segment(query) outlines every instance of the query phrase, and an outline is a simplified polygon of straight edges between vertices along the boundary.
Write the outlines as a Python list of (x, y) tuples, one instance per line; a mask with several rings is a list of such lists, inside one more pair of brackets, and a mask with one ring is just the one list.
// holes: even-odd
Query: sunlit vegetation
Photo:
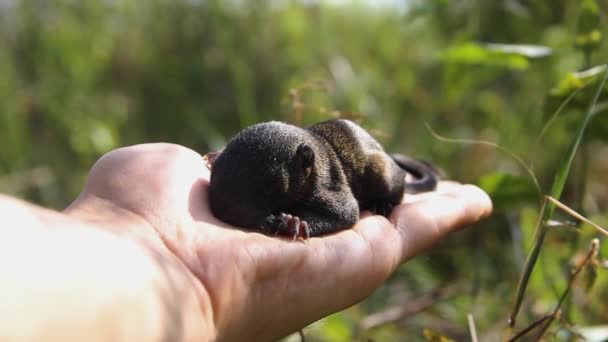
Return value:
[[(602, 339), (608, 339), (608, 247), (602, 232), (575, 216), (574, 212), (602, 227), (608, 226), (608, 95), (603, 84), (608, 56), (605, 40), (608, 3), (594, 0), (498, 1), (397, 0), (398, 7), (370, 5), (368, 1), (223, 1), (219, 0), (129, 1), (14, 0), (0, 2), (0, 190), (54, 208), (63, 208), (79, 193), (90, 165), (106, 151), (125, 145), (162, 140), (182, 144), (203, 153), (220, 148), (239, 128), (270, 119), (305, 125), (335, 116), (357, 120), (390, 149), (426, 159), (438, 165), (448, 178), (481, 186), (494, 198), (495, 215), (479, 224), (449, 237), (429, 252), (400, 267), (387, 283), (363, 303), (326, 318), (304, 330), (308, 341), (411, 341), (470, 340), (472, 325), (480, 342), (506, 340), (529, 328), (521, 341), (543, 336), (546, 340), (575, 341), (595, 327)], [(543, 196), (550, 195), (565, 205), (567, 210), (556, 208)], [(509, 317), (518, 306), (515, 326), (509, 329)], [(530, 271), (523, 290), (519, 280), (526, 269)]]

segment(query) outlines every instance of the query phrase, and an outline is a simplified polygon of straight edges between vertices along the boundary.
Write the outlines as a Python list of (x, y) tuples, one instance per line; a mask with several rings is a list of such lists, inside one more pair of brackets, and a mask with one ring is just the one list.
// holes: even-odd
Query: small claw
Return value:
[(305, 242), (308, 242), (308, 240), (310, 237), (310, 229), (306, 221), (301, 221), (300, 226), (300, 230), (303, 234), (303, 238)]
[(303, 242), (306, 244), (310, 243), (309, 242), (310, 234), (311, 234), (310, 229), (306, 221), (302, 220), (299, 225), (299, 227), (298, 240)]
[(291, 221), (292, 217), (290, 214), (281, 213), (281, 222), (280, 229), (284, 230), (289, 228), (289, 222)]
[(293, 232), (293, 240), (296, 240), (299, 235), (300, 231), (300, 221), (299, 217), (295, 216), (293, 216), (292, 220), (289, 221), (289, 225), (288, 230), (291, 232)]
[(275, 216), (277, 222), (275, 226), (274, 235), (291, 236), (293, 240), (302, 240), (308, 244), (307, 240), (310, 238), (311, 232), (310, 228), (307, 222), (294, 215), (284, 213), (280, 213)]
[(289, 218), (287, 214), (283, 213), (280, 213), (276, 218), (280, 221), (276, 224), (273, 235), (278, 235), (283, 231), (284, 231), (287, 226)]

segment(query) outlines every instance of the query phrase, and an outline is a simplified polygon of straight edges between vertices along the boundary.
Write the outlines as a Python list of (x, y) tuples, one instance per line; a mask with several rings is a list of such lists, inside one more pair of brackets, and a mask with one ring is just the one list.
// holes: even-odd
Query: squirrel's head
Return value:
[(307, 131), (294, 126), (278, 122), (267, 122), (247, 128), (235, 136), (213, 162), (209, 192), (211, 208), (214, 214), (226, 222), (237, 225), (255, 228), (268, 215), (287, 210), (305, 198), (314, 184), (316, 178), (315, 165), (316, 149), (314, 139)]

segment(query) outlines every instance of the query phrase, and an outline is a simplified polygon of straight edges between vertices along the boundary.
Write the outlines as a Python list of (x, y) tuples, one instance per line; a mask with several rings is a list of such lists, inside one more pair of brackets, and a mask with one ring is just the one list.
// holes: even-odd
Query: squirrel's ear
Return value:
[(314, 165), (315, 154), (311, 146), (307, 143), (303, 143), (298, 146), (296, 153), (295, 160), (296, 167), (300, 170), (304, 171), (305, 175), (308, 176), (312, 169), (313, 163)]

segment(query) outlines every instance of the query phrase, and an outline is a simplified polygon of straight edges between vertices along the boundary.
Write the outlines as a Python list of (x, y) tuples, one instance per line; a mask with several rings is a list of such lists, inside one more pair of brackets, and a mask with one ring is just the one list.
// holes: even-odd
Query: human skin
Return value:
[[(91, 169), (85, 188), (76, 200), (61, 213), (44, 209), (7, 197), (0, 197), (0, 215), (12, 215), (20, 226), (32, 227), (25, 237), (12, 233), (8, 226), (1, 227), (5, 244), (14, 246), (26, 241), (38, 241), (39, 236), (52, 236), (49, 243), (38, 243), (29, 255), (45, 254), (35, 262), (38, 268), (52, 267), (56, 286), (48, 288), (42, 279), (38, 286), (19, 286), (31, 279), (26, 271), (6, 272), (0, 279), (13, 276), (14, 286), (0, 284), (0, 298), (18, 295), (23, 313), (15, 324), (0, 324), (0, 336), (13, 336), (26, 326), (33, 335), (37, 329), (45, 329), (45, 340), (79, 340), (83, 337), (118, 340), (138, 336), (138, 340), (206, 340), (229, 341), (251, 340), (268, 341), (287, 335), (325, 316), (361, 301), (384, 282), (397, 266), (429, 248), (434, 243), (451, 232), (482, 219), (491, 213), (492, 205), (487, 195), (476, 186), (441, 181), (437, 191), (407, 196), (405, 201), (394, 209), (389, 218), (363, 213), (360, 221), (351, 229), (327, 236), (311, 238), (304, 243), (237, 229), (218, 220), (210, 213), (207, 197), (209, 174), (200, 154), (179, 145), (165, 144), (145, 144), (117, 149), (103, 156)], [(74, 305), (56, 305), (51, 319), (27, 314), (65, 301)], [(0, 259), (17, 260), (11, 253), (24, 254), (21, 248), (3, 250), (0, 241)], [(52, 250), (58, 249), (72, 257), (56, 258)], [(63, 326), (74, 317), (78, 318), (80, 325)], [(0, 261), (0, 268), (17, 262)], [(27, 319), (39, 319), (34, 326)], [(6, 314), (0, 304), (0, 317)], [(78, 267), (79, 263), (87, 263), (88, 267)]]

